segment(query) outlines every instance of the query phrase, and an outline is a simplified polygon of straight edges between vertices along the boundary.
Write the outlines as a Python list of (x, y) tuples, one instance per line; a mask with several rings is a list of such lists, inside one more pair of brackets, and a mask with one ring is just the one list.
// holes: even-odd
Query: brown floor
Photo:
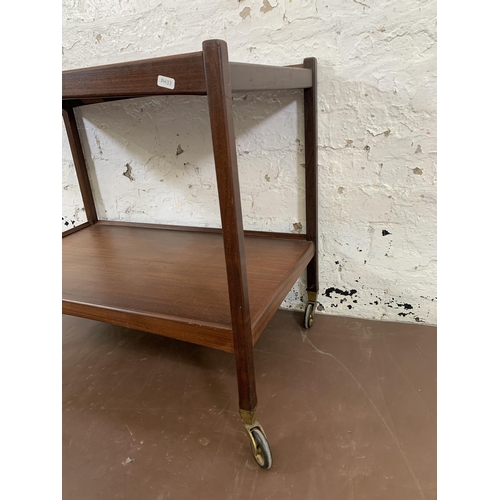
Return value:
[(251, 456), (249, 443), (239, 419), (233, 355), (133, 330), (63, 315), (63, 496), (64, 500), (116, 499), (161, 500), (207, 499), (388, 500), (436, 499), (436, 328), (426, 326), (369, 321), (318, 315), (312, 330), (301, 329), (302, 314), (279, 310), (254, 348), (259, 399), (258, 417), (270, 440), (275, 464), (268, 472), (259, 468)]

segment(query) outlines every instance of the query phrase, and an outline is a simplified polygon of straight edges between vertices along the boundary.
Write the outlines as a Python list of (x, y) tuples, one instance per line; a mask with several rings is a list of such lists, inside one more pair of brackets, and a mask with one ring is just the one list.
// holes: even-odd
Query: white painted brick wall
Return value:
[[(315, 56), (319, 63), (320, 279), (320, 309), (327, 313), (373, 319), (436, 323), (436, 1), (416, 0), (265, 0), (159, 1), (63, 0), (63, 69), (68, 69), (200, 50), (203, 39), (220, 38), (227, 41), (231, 61), (286, 65), (301, 62), (304, 57)], [(207, 108), (205, 97), (171, 96), (93, 105), (78, 110), (77, 117), (100, 218), (191, 225), (220, 226)], [(245, 228), (284, 231), (305, 231), (302, 92), (284, 92), (236, 94), (233, 100)], [(67, 140), (63, 131), (63, 228), (85, 220)], [(305, 292), (304, 280), (299, 280), (282, 307), (302, 309)]]

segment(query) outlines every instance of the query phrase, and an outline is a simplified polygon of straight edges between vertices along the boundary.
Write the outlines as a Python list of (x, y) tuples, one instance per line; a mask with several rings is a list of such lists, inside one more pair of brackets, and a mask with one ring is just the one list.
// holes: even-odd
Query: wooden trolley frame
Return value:
[[(200, 52), (66, 71), (62, 72), (62, 98), (63, 116), (88, 221), (63, 233), (63, 313), (134, 328), (235, 353), (240, 413), (250, 438), (254, 456), (261, 467), (270, 468), (272, 459), (264, 431), (255, 419), (257, 400), (252, 347), (299, 276), (307, 268), (308, 305), (305, 316), (305, 327), (311, 326), (318, 292), (317, 225), (317, 103), (316, 58), (306, 58), (302, 64), (282, 67), (229, 62), (226, 42), (219, 40), (206, 40)], [(207, 95), (208, 102), (222, 229), (145, 224), (102, 220), (98, 218), (73, 109), (82, 105), (128, 98), (174, 94)], [(306, 235), (243, 230), (232, 105), (232, 92), (273, 90), (304, 89), (306, 198)], [(168, 89), (157, 84), (159, 74), (175, 80), (175, 88)]]

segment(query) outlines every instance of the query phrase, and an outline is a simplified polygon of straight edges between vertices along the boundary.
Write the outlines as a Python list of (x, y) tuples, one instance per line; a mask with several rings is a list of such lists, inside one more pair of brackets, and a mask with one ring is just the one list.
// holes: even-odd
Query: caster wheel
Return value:
[(314, 319), (314, 313), (315, 303), (309, 302), (306, 307), (305, 313), (304, 316), (304, 326), (307, 330), (308, 329), (313, 325)]
[(253, 449), (254, 457), (259, 466), (264, 469), (269, 469), (272, 465), (272, 455), (270, 447), (266, 437), (262, 431), (258, 428), (254, 428), (251, 430), (251, 434), (254, 441), (253, 445)]

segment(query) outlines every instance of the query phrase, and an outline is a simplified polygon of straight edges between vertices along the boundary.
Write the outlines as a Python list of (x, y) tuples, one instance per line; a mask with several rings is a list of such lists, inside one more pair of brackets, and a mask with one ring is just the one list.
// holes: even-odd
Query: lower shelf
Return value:
[[(233, 352), (228, 286), (226, 274), (222, 235), (218, 233), (164, 229), (107, 225), (98, 223), (63, 237), (63, 313), (79, 316), (151, 332), (227, 351)], [(314, 255), (314, 243), (304, 240), (254, 236), (245, 236), (245, 245), (253, 343), (257, 340), (286, 295)]]

